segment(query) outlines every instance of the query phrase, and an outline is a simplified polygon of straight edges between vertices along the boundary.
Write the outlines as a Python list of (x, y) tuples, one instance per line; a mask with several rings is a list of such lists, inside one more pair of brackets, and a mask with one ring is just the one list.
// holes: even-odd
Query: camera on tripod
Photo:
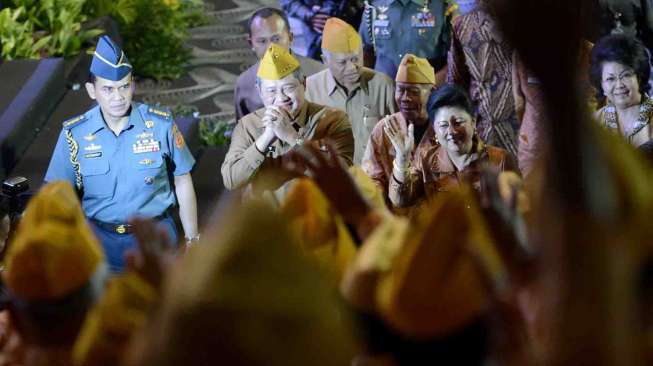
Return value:
[(29, 182), (27, 178), (20, 176), (11, 177), (2, 182), (2, 187), (1, 189), (3, 198), (7, 201), (9, 208), (9, 216), (12, 221), (21, 216), (27, 201), (26, 193), (29, 189)]

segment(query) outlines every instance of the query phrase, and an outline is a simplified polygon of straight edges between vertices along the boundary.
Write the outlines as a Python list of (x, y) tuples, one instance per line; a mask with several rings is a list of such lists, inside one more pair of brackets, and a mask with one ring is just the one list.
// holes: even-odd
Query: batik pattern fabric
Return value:
[(512, 49), (502, 37), (495, 22), (481, 7), (453, 20), (452, 42), (448, 57), (448, 67), (447, 82), (458, 85), (467, 90), (475, 106), (478, 118), (477, 125), (477, 130), (481, 139), (488, 143), (505, 149), (515, 156), (517, 155), (517, 145), (516, 140), (518, 125), (515, 110), (512, 88)]

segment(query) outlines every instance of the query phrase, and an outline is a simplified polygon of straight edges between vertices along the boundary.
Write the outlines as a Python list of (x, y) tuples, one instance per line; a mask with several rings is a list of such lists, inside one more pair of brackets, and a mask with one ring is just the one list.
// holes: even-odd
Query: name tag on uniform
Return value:
[(381, 27), (385, 27), (389, 26), (389, 20), (382, 20), (378, 19), (374, 21), (374, 26)]
[(142, 153), (155, 152), (160, 151), (160, 142), (153, 139), (143, 139), (145, 140), (141, 140), (137, 141), (137, 143), (133, 145), (133, 153), (138, 154)]
[(83, 156), (87, 159), (89, 159), (98, 158), (102, 156), (102, 152), (96, 152), (92, 153), (87, 153)]
[(153, 137), (153, 133), (149, 132), (144, 132), (135, 136), (139, 139), (146, 139), (151, 138)]

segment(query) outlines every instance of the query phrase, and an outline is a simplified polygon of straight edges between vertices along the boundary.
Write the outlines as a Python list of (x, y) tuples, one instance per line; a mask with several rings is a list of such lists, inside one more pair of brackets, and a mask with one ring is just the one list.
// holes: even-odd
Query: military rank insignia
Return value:
[(411, 17), (411, 27), (418, 28), (418, 32), (420, 36), (426, 33), (426, 28), (431, 28), (435, 27), (436, 23), (435, 15), (430, 11), (428, 2), (425, 0), (424, 5), (420, 11), (416, 14)]
[(169, 112), (165, 112), (154, 108), (149, 108), (149, 112), (151, 113), (167, 119), (168, 119), (172, 116), (171, 115)]
[(172, 132), (175, 141), (175, 145), (178, 149), (182, 149), (185, 145), (185, 141), (183, 136), (179, 130), (176, 124), (173, 124)]

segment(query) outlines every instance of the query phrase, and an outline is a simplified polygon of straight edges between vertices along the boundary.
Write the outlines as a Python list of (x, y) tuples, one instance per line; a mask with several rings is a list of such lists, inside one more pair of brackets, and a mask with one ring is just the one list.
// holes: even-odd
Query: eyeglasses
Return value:
[(631, 71), (626, 71), (621, 74), (617, 77), (613, 75), (611, 75), (603, 79), (603, 83), (612, 84), (616, 83), (617, 81), (618, 80), (622, 82), (629, 81), (636, 77), (635, 73)]

